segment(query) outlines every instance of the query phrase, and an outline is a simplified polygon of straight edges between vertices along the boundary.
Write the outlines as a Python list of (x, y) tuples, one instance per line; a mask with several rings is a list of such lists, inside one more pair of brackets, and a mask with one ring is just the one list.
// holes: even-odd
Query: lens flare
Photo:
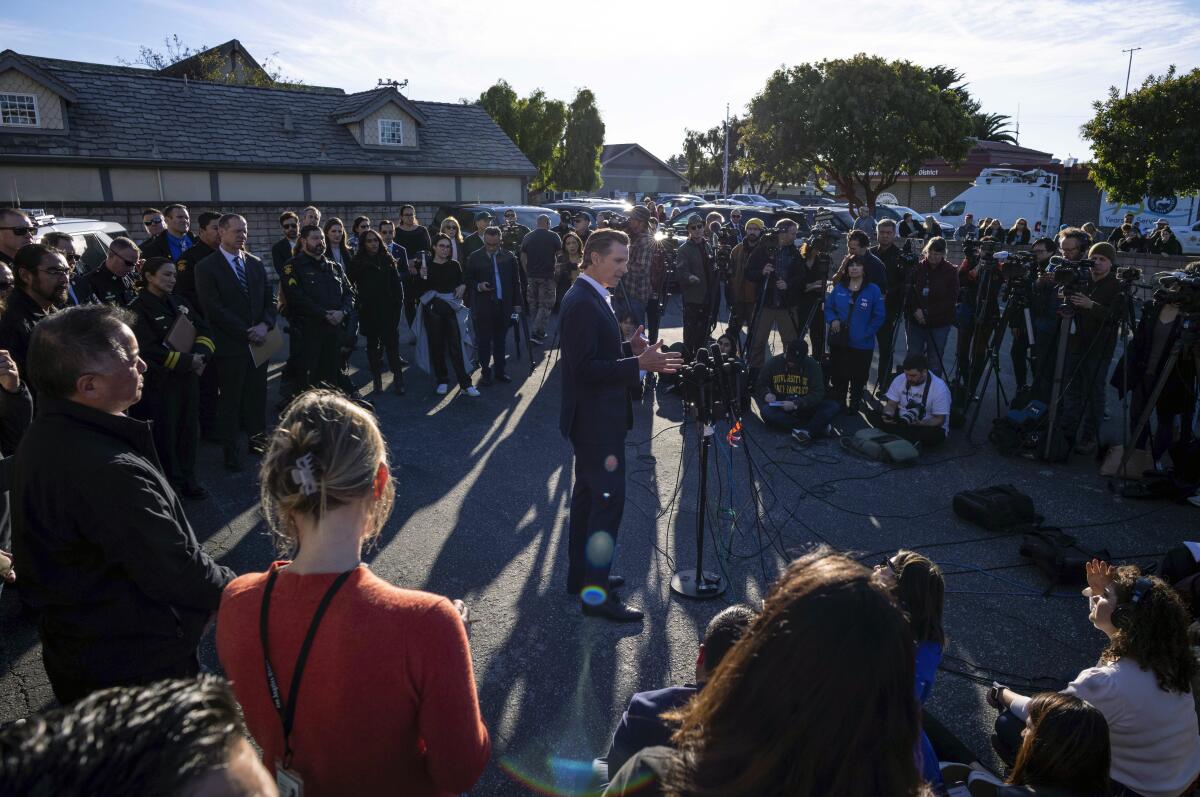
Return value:
[(597, 586), (590, 586), (584, 588), (581, 594), (581, 600), (585, 603), (592, 606), (597, 606), (604, 603), (607, 598), (606, 590)]
[(618, 467), (619, 463), (618, 459), (616, 455), (609, 455), (604, 462), (605, 469), (609, 472), (615, 472)]
[(610, 564), (614, 555), (615, 541), (609, 533), (602, 531), (596, 531), (589, 537), (586, 548), (586, 556), (589, 563), (596, 567), (604, 567)]

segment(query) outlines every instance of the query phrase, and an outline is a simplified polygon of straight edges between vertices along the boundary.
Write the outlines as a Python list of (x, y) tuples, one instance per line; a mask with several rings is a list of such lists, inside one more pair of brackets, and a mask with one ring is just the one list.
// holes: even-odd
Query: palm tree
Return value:
[(1012, 131), (1011, 124), (1011, 117), (1003, 114), (977, 112), (972, 114), (973, 130), (973, 136), (979, 141), (1002, 142), (1016, 145), (1017, 141)]

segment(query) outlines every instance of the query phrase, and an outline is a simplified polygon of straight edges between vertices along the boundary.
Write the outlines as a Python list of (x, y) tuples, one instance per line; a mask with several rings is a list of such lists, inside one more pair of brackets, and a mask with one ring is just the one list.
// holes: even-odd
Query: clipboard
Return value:
[(248, 349), (256, 369), (265, 363), (277, 352), (282, 348), (284, 342), (283, 333), (279, 326), (269, 329), (264, 342), (260, 345), (249, 344)]
[(183, 353), (190, 353), (194, 345), (197, 335), (197, 330), (186, 314), (181, 312), (177, 317), (167, 334), (164, 341), (172, 350)]

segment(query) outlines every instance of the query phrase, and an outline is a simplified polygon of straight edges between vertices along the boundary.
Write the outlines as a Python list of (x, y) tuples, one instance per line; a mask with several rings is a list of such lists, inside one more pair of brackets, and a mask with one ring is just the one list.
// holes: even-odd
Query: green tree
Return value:
[(959, 163), (970, 148), (971, 120), (959, 92), (936, 85), (928, 70), (905, 61), (891, 61), (861, 54), (849, 59), (829, 60), (777, 70), (750, 103), (752, 130), (750, 149), (761, 169), (775, 177), (814, 174), (831, 182), (855, 205), (865, 204), (873, 210), (877, 196), (895, 183), (902, 173), (914, 172), (923, 161), (937, 157)]
[(980, 141), (989, 141), (1016, 144), (1016, 139), (1011, 128), (1011, 116), (1002, 114), (984, 112), (980, 103), (968, 90), (964, 75), (955, 68), (942, 65), (937, 65), (926, 70), (935, 86), (942, 90), (951, 90), (961, 98), (965, 110), (970, 114), (972, 122), (972, 137)]
[(536, 89), (527, 97), (521, 99), (506, 81), (500, 80), (480, 95), (479, 103), (525, 155), (539, 172), (530, 185), (531, 191), (553, 187), (552, 174), (555, 158), (562, 144), (567, 117), (566, 106), (562, 101), (547, 99), (542, 89)]
[(1092, 180), (1118, 202), (1137, 203), (1145, 196), (1161, 196), (1200, 190), (1200, 70), (1196, 68), (1184, 76), (1177, 76), (1173, 65), (1164, 76), (1149, 76), (1139, 90), (1122, 98), (1115, 87), (1111, 88), (1107, 100), (1094, 102), (1095, 116), (1081, 128), (1082, 135), (1091, 142), (1095, 158), (1091, 170)]
[(552, 171), (553, 185), (558, 190), (593, 192), (600, 187), (600, 156), (604, 142), (605, 128), (593, 92), (586, 88), (578, 90), (568, 110), (563, 143), (555, 159)]
[[(686, 130), (683, 145), (683, 168), (679, 169), (686, 174), (692, 187), (706, 186), (721, 188), (724, 170), (725, 146), (725, 123), (722, 122), (706, 131)], [(729, 163), (728, 186), (730, 191), (735, 191), (745, 183), (751, 192), (760, 193), (768, 191), (775, 185), (775, 177), (760, 166), (749, 149), (747, 135), (749, 128), (748, 118), (734, 116), (729, 119)]]

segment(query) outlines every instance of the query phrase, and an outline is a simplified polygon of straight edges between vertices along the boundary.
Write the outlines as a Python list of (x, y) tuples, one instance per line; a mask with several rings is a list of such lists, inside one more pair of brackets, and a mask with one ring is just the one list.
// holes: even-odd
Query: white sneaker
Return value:
[(436, 393), (439, 395), (443, 395), (447, 394), (448, 390), (448, 384), (444, 383), (439, 383), (436, 388)]
[(465, 393), (469, 396), (474, 397), (478, 397), (481, 395), (477, 388), (473, 385), (465, 388)]

